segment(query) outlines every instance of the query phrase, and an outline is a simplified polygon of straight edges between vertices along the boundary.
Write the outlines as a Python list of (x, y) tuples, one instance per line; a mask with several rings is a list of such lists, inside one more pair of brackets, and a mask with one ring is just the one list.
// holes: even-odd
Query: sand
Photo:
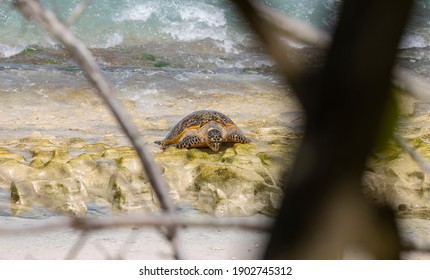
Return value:
[[(76, 259), (92, 260), (105, 259), (126, 259), (157, 260), (172, 259), (172, 249), (170, 245), (158, 230), (151, 228), (136, 229), (128, 228), (114, 228), (116, 229), (103, 230), (92, 232), (87, 235), (86, 241), (80, 249), (76, 250), (81, 233), (72, 229), (53, 230), (44, 233), (27, 231), (23, 234), (2, 235), (0, 245), (0, 259), (9, 260), (21, 260), (30, 259), (49, 260), (66, 259), (72, 257)], [(267, 241), (268, 233), (246, 231), (234, 229), (196, 228), (189, 228), (184, 230), (184, 247), (188, 258), (198, 260), (259, 259)], [(44, 219), (33, 219), (13, 217), (0, 217), (0, 227), (6, 227), (10, 226), (27, 227), (41, 223), (54, 223), (64, 218), (60, 217), (51, 217)]]

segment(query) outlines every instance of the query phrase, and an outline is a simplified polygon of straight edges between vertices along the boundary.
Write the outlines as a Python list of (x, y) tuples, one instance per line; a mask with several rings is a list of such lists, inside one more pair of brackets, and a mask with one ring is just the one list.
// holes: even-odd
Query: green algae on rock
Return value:
[(0, 148), (0, 159), (4, 160), (8, 160), (10, 159), (14, 160), (18, 162), (25, 162), (25, 157), (20, 154), (15, 153), (5, 148)]
[(114, 174), (110, 179), (108, 189), (108, 201), (111, 202), (113, 209), (118, 210), (122, 212), (130, 212), (135, 210), (154, 211), (159, 207), (157, 202), (154, 196), (151, 188), (149, 188), (147, 184), (135, 183), (130, 183), (125, 176), (122, 176)]
[[(424, 209), (430, 209), (430, 181), (429, 176), (422, 171), (418, 163), (408, 154), (399, 147), (394, 141), (390, 141), (387, 145), (385, 149), (369, 159), (368, 168), (363, 177), (363, 183), (365, 187), (365, 192), (371, 196), (374, 200), (384, 203), (389, 203), (401, 216), (403, 211), (399, 211), (398, 205), (409, 205), (407, 212), (412, 216), (415, 211), (419, 217)], [(430, 146), (426, 141), (422, 139), (423, 135), (407, 140), (408, 144), (425, 158), (430, 159)]]
[(237, 143), (218, 152), (214, 153), (208, 149), (182, 149), (170, 148), (158, 154), (156, 159), (163, 168), (165, 178), (171, 186), (182, 185), (180, 194), (183, 199), (191, 202), (198, 210), (218, 215), (253, 215), (259, 213), (274, 215), (279, 208), (282, 197), (282, 191), (274, 178), (281, 175), (271, 174), (276, 169), (282, 170), (285, 166), (277, 167), (275, 163), (263, 164), (258, 155), (265, 152), (271, 146), (259, 147), (253, 143), (243, 144)]
[(102, 157), (114, 159), (122, 158), (121, 157), (130, 155), (132, 156), (136, 156), (136, 152), (133, 147), (129, 146), (123, 146), (119, 147), (106, 149), (102, 155)]
[[(148, 181), (133, 146), (115, 146), (101, 142), (88, 142), (79, 138), (71, 138), (57, 139), (52, 137), (45, 139), (41, 136), (15, 140), (7, 143), (8, 148), (0, 148), (0, 186), (10, 189), (12, 213), (19, 215), (36, 206), (41, 206), (53, 212), (59, 212), (71, 215), (84, 215), (88, 210), (86, 204), (91, 201), (104, 201), (111, 205), (112, 210), (121, 212), (140, 211), (153, 211), (159, 208), (159, 204)], [(218, 215), (252, 215), (258, 213), (273, 215), (279, 208), (282, 191), (278, 186), (278, 171), (282, 169), (277, 161), (268, 156), (265, 163), (261, 160), (262, 156), (286, 152), (278, 149), (283, 145), (258, 145), (252, 143), (227, 145), (217, 154), (208, 149), (183, 149), (169, 148), (162, 152), (157, 151), (156, 158), (170, 187), (170, 196), (176, 202), (191, 202), (198, 210)], [(28, 158), (14, 152), (8, 147), (16, 145)]]
[(11, 195), (11, 209), (13, 214), (18, 215), (29, 210), (33, 207), (33, 203), (34, 203), (37, 195), (35, 191), (32, 183), (28, 180), (21, 181), (16, 181), (12, 182), (10, 189)]

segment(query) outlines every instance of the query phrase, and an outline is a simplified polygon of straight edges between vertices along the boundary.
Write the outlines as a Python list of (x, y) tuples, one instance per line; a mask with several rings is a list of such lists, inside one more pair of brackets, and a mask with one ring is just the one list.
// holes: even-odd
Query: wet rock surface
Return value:
[[(302, 129), (303, 121), (301, 109), (292, 92), (279, 78), (262, 69), (249, 69), (245, 71), (235, 67), (210, 71), (199, 67), (186, 70), (172, 67), (149, 68), (145, 67), (129, 66), (103, 69), (123, 107), (130, 114), (130, 119), (138, 128), (149, 150), (154, 156), (171, 188), (169, 193), (176, 203), (187, 203), (197, 210), (217, 215), (252, 215), (259, 213), (271, 216), (278, 210), (282, 193), (280, 180), (282, 172), (290, 166)], [(79, 70), (50, 67), (43, 64), (21, 68), (12, 63), (0, 73), (1, 79), (9, 81), (0, 91), (4, 101), (0, 105), (0, 118), (2, 122), (0, 129), (0, 210), (4, 215), (41, 216), (51, 213), (67, 213), (71, 215), (84, 215), (109, 210), (114, 212), (153, 211), (160, 208), (133, 149), (108, 109)], [(223, 145), (218, 154), (207, 149), (169, 149), (162, 151), (153, 141), (162, 139), (176, 123), (191, 112), (204, 109), (220, 111), (230, 117), (253, 142), (247, 145)], [(15, 79), (18, 71), (23, 71), (25, 78)]]
[[(400, 218), (412, 218), (414, 217), (426, 219), (430, 218), (430, 179), (428, 175), (420, 164), (395, 141), (391, 139), (388, 143), (385, 149), (374, 154), (369, 160), (368, 168), (363, 178), (366, 192), (379, 202), (390, 203)], [(430, 162), (430, 116), (428, 112), (429, 104), (401, 94), (399, 98), (400, 111), (401, 113), (395, 133), (400, 136), (411, 149), (421, 155), (424, 161)]]
[[(282, 172), (290, 165), (292, 157), (299, 135), (294, 133), (288, 134), (284, 128), (273, 128), (271, 133), (281, 133), (262, 147), (255, 143), (244, 144), (224, 145), (219, 153), (214, 153), (207, 149), (193, 149), (189, 150), (170, 148), (157, 155), (157, 160), (163, 168), (165, 176), (173, 189), (177, 190), (180, 196), (191, 202), (198, 210), (219, 215), (253, 215), (259, 213), (273, 215), (279, 209), (283, 191), (280, 184)], [(264, 134), (270, 132), (256, 130), (254, 136), (258, 137), (259, 133)]]
[[(92, 201), (104, 200), (112, 204), (114, 209), (130, 211), (136, 202), (131, 194), (135, 189), (136, 179), (129, 174), (135, 170), (120, 172), (121, 165), (125, 158), (135, 156), (134, 150), (128, 146), (112, 148), (105, 144), (99, 144), (96, 150), (94, 144), (89, 143), (82, 139), (57, 139), (53, 136), (48, 139), (41, 136), (37, 138), (27, 138), (10, 141), (3, 141), (8, 148), (3, 148), (0, 157), (0, 187), (10, 191), (10, 199), (12, 214), (22, 214), (36, 206), (43, 206), (52, 211), (74, 215), (82, 215), (87, 213), (87, 202)], [(142, 179), (138, 191), (144, 193), (147, 182)], [(125, 193), (122, 189), (125, 183), (129, 191)]]
[[(158, 209), (159, 205), (135, 152), (116, 132), (96, 139), (49, 135), (36, 131), (25, 137), (0, 140), (0, 187), (7, 195), (7, 205), (0, 210), (8, 215), (26, 215), (35, 209), (48, 209), (52, 213), (64, 213), (72, 215), (85, 215), (89, 211), (108, 207), (114, 212), (153, 211)], [(171, 188), (169, 193), (176, 203), (188, 203), (199, 211), (222, 216), (248, 216), (260, 213), (273, 217), (279, 208), (283, 193), (281, 175), (289, 170), (302, 135), (300, 115), (296, 113), (296, 107), (291, 107), (291, 112), (283, 115), (287, 122), (287, 126), (280, 126), (275, 114), (256, 119), (234, 118), (254, 142), (247, 144), (223, 144), (220, 151), (216, 153), (207, 148), (191, 149), (170, 148), (163, 151), (152, 142), (161, 138), (180, 117), (167, 115), (156, 120), (143, 118), (139, 123), (150, 132), (144, 137), (149, 149), (162, 169), (164, 176)], [(371, 157), (363, 179), (366, 193), (377, 201), (390, 203), (401, 217), (430, 218), (430, 178), (418, 164), (395, 141), (390, 141), (386, 148)], [(401, 115), (396, 133), (404, 137), (411, 147), (430, 161), (430, 127), (426, 104), (401, 95)]]
[[(106, 62), (104, 70), (121, 102), (142, 134), (171, 188), (171, 196), (178, 203), (187, 202), (200, 211), (220, 215), (250, 215), (261, 213), (271, 216), (279, 209), (282, 192), (281, 174), (290, 167), (303, 129), (303, 115), (291, 89), (272, 73), (272, 67), (246, 65), (221, 69), (208, 59), (184, 71), (180, 66), (185, 58), (172, 55), (169, 67), (155, 67), (155, 63), (164, 59), (161, 55), (164, 51), (154, 47), (152, 52), (128, 62), (121, 56), (126, 53), (137, 54), (138, 50), (128, 50), (116, 57), (114, 50), (95, 53)], [(113, 211), (152, 211), (158, 208), (157, 201), (135, 154), (109, 111), (78, 69), (64, 65), (55, 69), (42, 60), (45, 51), (36, 50), (16, 57), (3, 70), (0, 76), (5, 83), (0, 90), (3, 100), (0, 106), (1, 125), (0, 130), (0, 167), (1, 211), (8, 215), (21, 215), (39, 209), (34, 215), (44, 215), (42, 209), (46, 208), (53, 212), (80, 215), (107, 207)], [(428, 218), (429, 177), (404, 150), (392, 141), (386, 149), (370, 158), (368, 168), (363, 179), (365, 189), (376, 201), (390, 202), (401, 216)], [(168, 130), (187, 114), (202, 109), (218, 110), (231, 117), (254, 142), (244, 145), (224, 145), (218, 154), (206, 149), (169, 149), (162, 151), (152, 142), (165, 137)], [(397, 133), (406, 138), (410, 145), (430, 160), (430, 104), (399, 94), (401, 112)], [(61, 51), (54, 50), (49, 55), (59, 61), (64, 58)], [(126, 65), (122, 68), (109, 67), (123, 60)], [(215, 67), (210, 70), (196, 67), (205, 62), (204, 67)], [(19, 68), (20, 59), (29, 66)], [(319, 66), (317, 59), (308, 62)], [(32, 63), (33, 58), (42, 64)]]
[[(54, 213), (63, 213), (73, 215), (85, 215), (88, 211), (88, 203), (94, 203), (102, 207), (109, 205), (114, 212), (153, 211), (159, 208), (157, 200), (142, 168), (136, 153), (131, 146), (114, 146), (103, 142), (92, 143), (80, 138), (64, 138), (50, 137), (36, 134), (37, 137), (29, 137), (16, 140), (3, 140), (0, 144), (0, 187), (10, 193), (11, 214), (22, 215), (36, 207), (41, 206)], [(248, 134), (257, 141), (247, 144), (224, 144), (219, 152), (215, 153), (208, 148), (194, 149), (180, 149), (172, 148), (162, 151), (150, 143), (149, 146), (162, 170), (165, 178), (170, 186), (170, 194), (176, 203), (188, 202), (200, 211), (221, 216), (228, 215), (250, 216), (259, 213), (274, 215), (279, 208), (283, 192), (280, 183), (282, 173), (288, 166), (293, 153), (301, 133), (294, 133), (283, 127), (273, 127), (269, 129), (254, 129)]]

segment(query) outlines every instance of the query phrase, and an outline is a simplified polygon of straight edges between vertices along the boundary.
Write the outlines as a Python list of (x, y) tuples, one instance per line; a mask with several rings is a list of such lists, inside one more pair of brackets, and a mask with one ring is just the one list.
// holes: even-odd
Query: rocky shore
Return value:
[[(9, 215), (23, 215), (39, 206), (52, 212), (73, 215), (85, 215), (88, 211), (88, 204), (98, 207), (110, 207), (113, 212), (153, 211), (158, 209), (158, 202), (142, 169), (134, 149), (123, 141), (115, 141), (108, 137), (95, 140), (66, 136), (52, 136), (34, 132), (29, 137), (0, 140), (0, 188), (9, 195), (10, 209), (3, 200), (2, 213)], [(246, 133), (254, 142), (247, 144), (224, 144), (219, 152), (215, 153), (206, 148), (194, 149), (180, 149), (172, 148), (162, 151), (153, 141), (161, 138), (173, 121), (171, 117), (162, 117), (157, 121), (150, 120), (141, 124), (151, 123), (151, 128), (158, 132), (144, 136), (149, 148), (161, 168), (170, 188), (170, 194), (176, 203), (188, 203), (201, 212), (224, 216), (248, 216), (259, 214), (274, 216), (279, 208), (283, 193), (282, 180), (284, 172), (288, 172), (294, 158), (294, 153), (302, 135), (297, 122), (295, 127), (281, 126), (267, 120), (264, 126), (254, 120), (238, 119), (238, 124), (244, 124)], [(369, 165), (363, 180), (366, 192), (376, 200), (390, 203), (402, 217), (430, 217), (429, 193), (430, 187), (429, 177), (414, 160), (392, 140), (384, 151), (377, 153), (369, 159)], [(430, 160), (430, 134), (426, 105), (403, 95), (401, 115), (397, 132), (418, 152)]]
[[(368, 168), (363, 178), (363, 182), (366, 187), (365, 191), (370, 194), (377, 201), (390, 203), (397, 212), (399, 217), (406, 218), (416, 217), (426, 219), (430, 218), (430, 184), (429, 175), (425, 170), (422, 165), (400, 146), (396, 140), (392, 139), (388, 143), (385, 149), (374, 154), (369, 160)], [(400, 92), (398, 96), (400, 113), (398, 124), (395, 132), (411, 150), (420, 155), (426, 166), (430, 160), (430, 126), (429, 103), (417, 100)]]
[[(128, 212), (133, 211), (153, 211), (159, 207), (151, 187), (142, 170), (139, 160), (132, 146), (118, 146), (114, 147), (102, 142), (89, 142), (80, 138), (60, 138), (35, 135), (36, 136), (13, 140), (3, 140), (0, 144), (0, 186), (10, 192), (11, 209), (13, 214), (25, 213), (34, 206), (40, 205), (53, 211), (75, 215), (84, 215), (87, 211), (87, 203), (93, 201), (102, 205), (110, 204), (114, 211)], [(218, 215), (234, 215), (247, 216), (259, 213), (273, 216), (279, 208), (282, 195), (280, 180), (282, 173), (291, 161), (295, 145), (300, 134), (287, 131), (283, 126), (261, 129), (255, 129), (248, 135), (258, 141), (248, 144), (225, 144), (217, 154), (207, 149), (180, 149), (172, 148), (162, 151), (152, 144), (149, 145), (170, 187), (171, 197), (177, 202), (190, 202), (197, 210)]]
[[(132, 122), (138, 127), (170, 186), (171, 197), (178, 203), (188, 203), (201, 212), (224, 216), (251, 216), (259, 213), (270, 216), (276, 215), (283, 194), (282, 185), (283, 172), (288, 172), (294, 158), (294, 154), (303, 132), (304, 119), (299, 105), (290, 89), (273, 72), (273, 67), (237, 68), (228, 66), (222, 70), (209, 56), (205, 61), (211, 63), (212, 71), (199, 69), (200, 60), (190, 68), (177, 70), (187, 55), (183, 52), (179, 57), (170, 55), (171, 66), (156, 67), (144, 64), (155, 61), (149, 56), (142, 60), (143, 68), (127, 66), (120, 68), (106, 66), (105, 72), (123, 106), (130, 114)], [(0, 104), (0, 188), (3, 193), (0, 210), (5, 215), (27, 215), (39, 206), (53, 213), (66, 213), (72, 215), (86, 215), (94, 207), (109, 207), (113, 212), (150, 211), (158, 210), (158, 204), (135, 153), (102, 101), (88, 84), (79, 69), (66, 67), (51, 68), (44, 64), (21, 68), (16, 66), (20, 58), (30, 59), (46, 56), (59, 56), (36, 49), (14, 57), (0, 74), (2, 80), (7, 81), (0, 91), (4, 102)], [(363, 180), (366, 192), (376, 200), (389, 203), (404, 217), (429, 217), (429, 177), (413, 159), (392, 140), (387, 147), (370, 158)], [(231, 117), (253, 142), (249, 144), (224, 145), (217, 154), (207, 149), (169, 149), (162, 151), (152, 142), (163, 138), (171, 127), (186, 115), (200, 109), (218, 110)], [(400, 108), (399, 123), (395, 131), (426, 158), (430, 159), (430, 128), (429, 104), (398, 93)], [(105, 60), (116, 58), (114, 50), (98, 53)], [(128, 54), (138, 60), (129, 63), (135, 64), (142, 59), (134, 57), (138, 50), (127, 50), (123, 55)], [(155, 57), (161, 57), (154, 49)]]

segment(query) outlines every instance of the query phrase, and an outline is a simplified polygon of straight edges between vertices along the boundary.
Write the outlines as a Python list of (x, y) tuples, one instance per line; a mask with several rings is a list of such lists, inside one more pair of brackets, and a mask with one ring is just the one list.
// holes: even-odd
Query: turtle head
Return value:
[(222, 133), (220, 129), (211, 127), (207, 131), (207, 145), (215, 152), (219, 150), (221, 142), (222, 142)]

